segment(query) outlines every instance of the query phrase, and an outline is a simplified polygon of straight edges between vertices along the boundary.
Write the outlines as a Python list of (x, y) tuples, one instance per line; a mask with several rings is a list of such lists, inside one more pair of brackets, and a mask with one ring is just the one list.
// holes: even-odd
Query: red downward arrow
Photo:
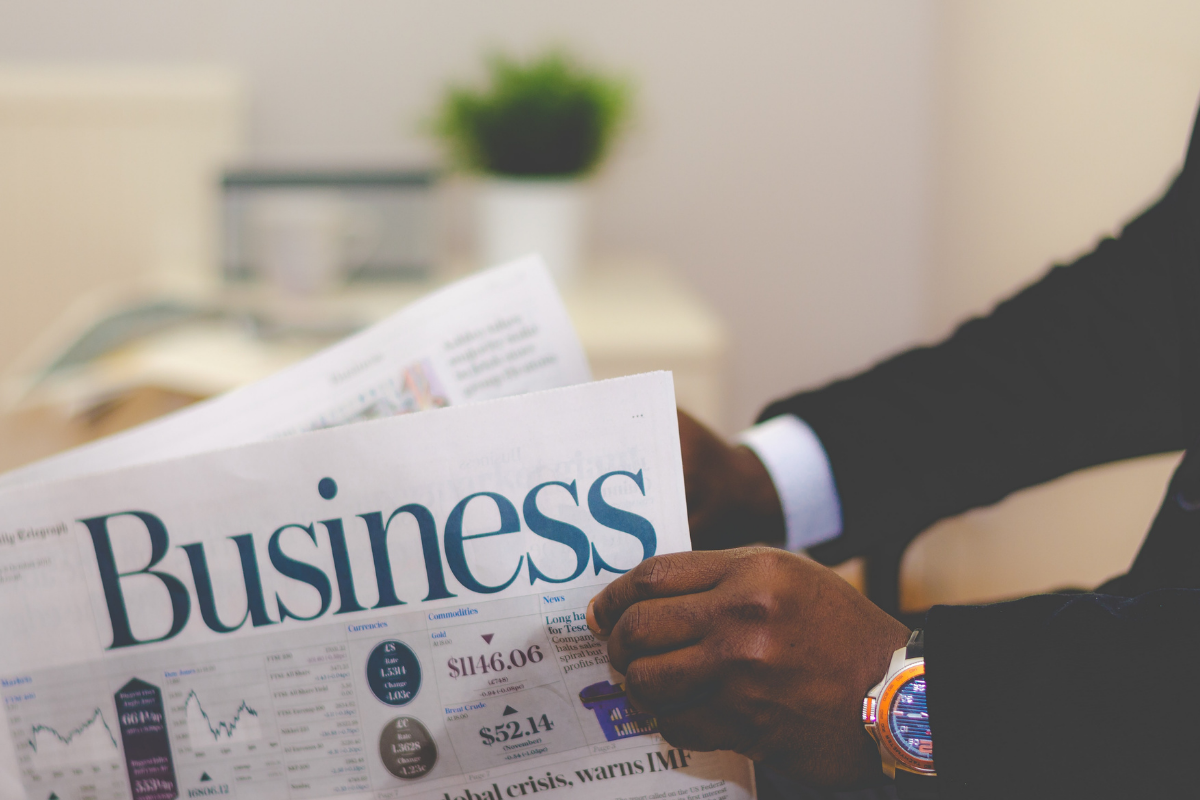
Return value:
[(494, 636), (493, 632), (488, 634), (483, 634), (482, 637), (487, 644), (490, 644)]

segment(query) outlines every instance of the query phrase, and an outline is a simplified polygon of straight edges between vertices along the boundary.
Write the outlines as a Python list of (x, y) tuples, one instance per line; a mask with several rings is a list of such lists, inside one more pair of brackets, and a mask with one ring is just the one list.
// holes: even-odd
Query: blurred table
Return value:
[[(373, 324), (446, 282), (354, 284), (326, 297), (301, 299), (280, 297), (259, 286), (230, 287), (219, 294), (220, 304), (271, 321), (270, 331), (230, 319), (204, 319), (183, 323), (133, 341), (96, 360), (59, 391), (69, 399), (56, 402), (43, 401), (0, 416), (0, 472), (148, 420), (202, 399), (262, 378), (321, 349), (354, 330)], [(678, 404), (717, 429), (724, 430), (724, 397), (727, 345), (726, 327), (710, 306), (659, 260), (627, 257), (596, 263), (576, 285), (563, 290), (564, 300), (597, 379), (660, 369), (673, 371)]]

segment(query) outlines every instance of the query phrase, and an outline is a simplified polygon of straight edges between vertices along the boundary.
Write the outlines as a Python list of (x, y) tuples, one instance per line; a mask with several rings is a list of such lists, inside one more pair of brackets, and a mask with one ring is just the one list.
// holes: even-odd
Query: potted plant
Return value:
[(631, 91), (627, 82), (587, 70), (565, 54), (555, 50), (525, 63), (500, 54), (488, 59), (488, 82), (484, 87), (449, 86), (434, 125), (456, 167), (487, 176), (479, 197), (479, 241), (483, 263), (493, 264), (535, 251), (541, 253), (560, 284), (572, 281), (581, 269), (586, 211), (584, 179), (600, 165), (628, 112)]

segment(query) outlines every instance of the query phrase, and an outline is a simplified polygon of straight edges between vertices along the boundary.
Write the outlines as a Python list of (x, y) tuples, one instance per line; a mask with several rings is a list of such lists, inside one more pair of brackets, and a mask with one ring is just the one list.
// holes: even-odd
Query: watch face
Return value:
[(896, 692), (888, 717), (888, 724), (894, 741), (910, 756), (921, 761), (932, 761), (933, 755), (932, 740), (926, 696), (926, 684), (924, 675), (919, 675), (907, 681)]

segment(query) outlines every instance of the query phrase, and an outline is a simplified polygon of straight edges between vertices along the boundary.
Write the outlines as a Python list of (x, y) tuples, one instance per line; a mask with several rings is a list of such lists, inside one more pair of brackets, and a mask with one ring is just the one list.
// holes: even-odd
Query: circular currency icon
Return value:
[(437, 760), (437, 748), (427, 728), (419, 721), (411, 717), (398, 717), (387, 723), (380, 735), (379, 750), (381, 759), (386, 769), (396, 777), (404, 779), (415, 779), (423, 777), (432, 770)]
[(373, 694), (382, 702), (391, 706), (404, 706), (416, 696), (421, 684), (421, 670), (417, 657), (409, 647), (400, 641), (388, 640), (380, 643), (373, 649), (367, 661), (366, 672), (369, 686)]

